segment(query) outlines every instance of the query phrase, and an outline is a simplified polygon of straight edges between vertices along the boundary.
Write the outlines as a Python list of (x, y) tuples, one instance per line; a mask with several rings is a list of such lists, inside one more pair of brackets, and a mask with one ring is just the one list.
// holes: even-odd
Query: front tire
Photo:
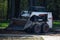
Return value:
[(30, 34), (31, 32), (32, 34), (32, 29), (30, 28), (28, 28), (24, 30), (25, 32)]

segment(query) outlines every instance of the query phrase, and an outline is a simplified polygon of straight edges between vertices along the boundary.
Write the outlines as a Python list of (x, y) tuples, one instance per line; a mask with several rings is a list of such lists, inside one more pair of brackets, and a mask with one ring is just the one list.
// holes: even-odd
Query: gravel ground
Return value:
[(47, 33), (44, 35), (31, 34), (29, 34), (23, 31), (0, 31), (0, 40), (60, 40), (60, 32), (51, 32)]
[(53, 36), (41, 35), (28, 35), (28, 36), (16, 37), (0, 37), (0, 40), (60, 40), (60, 36)]
[[(25, 35), (38, 35), (36, 34), (29, 33), (31, 34), (29, 34), (23, 31), (13, 31), (9, 30), (11, 31), (2, 30), (1, 32), (0, 30), (0, 34), (14, 34)], [(51, 32), (44, 34), (41, 35), (45, 35), (56, 36), (60, 36), (60, 31), (55, 32), (57, 31), (53, 32)]]

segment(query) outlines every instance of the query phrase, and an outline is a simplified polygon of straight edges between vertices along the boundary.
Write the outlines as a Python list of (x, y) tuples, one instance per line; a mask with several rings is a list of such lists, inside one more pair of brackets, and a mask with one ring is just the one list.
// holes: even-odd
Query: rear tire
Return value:
[(42, 27), (43, 33), (48, 33), (50, 28), (49, 29), (49, 25), (46, 23), (45, 23), (42, 25), (43, 29)]

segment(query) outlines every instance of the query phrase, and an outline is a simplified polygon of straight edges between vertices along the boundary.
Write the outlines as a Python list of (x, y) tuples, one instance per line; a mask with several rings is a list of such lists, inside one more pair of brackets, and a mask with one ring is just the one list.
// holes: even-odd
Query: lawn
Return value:
[[(4, 28), (8, 27), (9, 23), (9, 21), (5, 21), (1, 23), (0, 24), (0, 29), (4, 29)], [(53, 28), (60, 27), (60, 21), (54, 21), (53, 24)]]
[(4, 22), (0, 22), (0, 29), (4, 29), (4, 28), (8, 27), (9, 23), (9, 21), (2, 21)]
[(53, 28), (60, 27), (60, 21), (54, 21), (53, 24)]

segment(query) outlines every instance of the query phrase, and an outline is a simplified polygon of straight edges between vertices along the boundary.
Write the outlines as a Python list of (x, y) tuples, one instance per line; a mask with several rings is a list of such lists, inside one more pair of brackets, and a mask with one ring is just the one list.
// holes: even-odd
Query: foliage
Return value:
[[(60, 0), (33, 0), (37, 2), (36, 5), (42, 6), (45, 5), (45, 7), (46, 7), (48, 11), (52, 11), (53, 13), (53, 18), (56, 19), (60, 19)], [(7, 3), (8, 5), (7, 1), (9, 0), (0, 0), (0, 19), (1, 17), (6, 18), (7, 14), (7, 5), (8, 7)], [(20, 9), (23, 10), (27, 10), (29, 6), (28, 2), (29, 4), (28, 0), (19, 0), (21, 1), (20, 4)]]
[[(33, 0), (37, 2), (36, 5), (39, 6), (37, 5), (41, 6), (45, 6), (47, 9), (47, 10), (52, 12), (53, 14), (54, 21), (55, 20), (60, 20), (60, 0)], [(23, 10), (27, 8), (28, 6), (28, 0), (22, 0), (21, 6)], [(58, 16), (57, 17), (57, 15), (58, 15)]]
[(6, 18), (7, 12), (7, 0), (0, 0), (0, 20), (2, 18)]
[(45, 1), (47, 2), (47, 8), (48, 10), (53, 12), (53, 18), (57, 20), (59, 20), (60, 18), (60, 0), (49, 0)]

